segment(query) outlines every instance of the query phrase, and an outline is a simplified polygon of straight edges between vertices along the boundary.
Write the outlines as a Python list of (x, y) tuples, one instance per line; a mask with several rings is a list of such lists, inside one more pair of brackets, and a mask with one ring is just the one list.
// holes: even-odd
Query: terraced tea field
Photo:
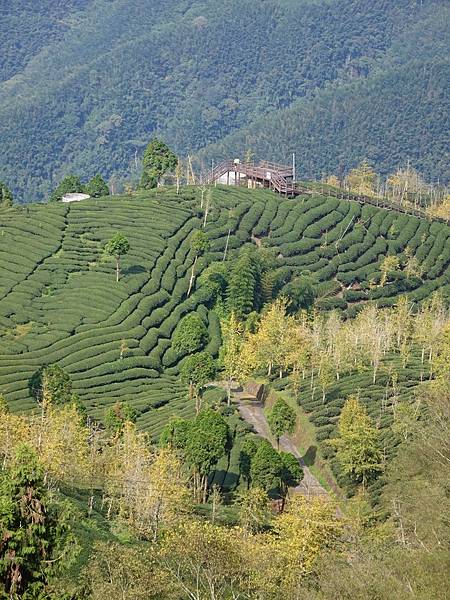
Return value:
[[(72, 375), (75, 389), (93, 416), (102, 417), (105, 407), (119, 399), (131, 402), (139, 412), (138, 423), (156, 436), (171, 414), (190, 415), (193, 410), (177, 377), (180, 364), (171, 348), (171, 337), (181, 317), (196, 310), (207, 326), (210, 338), (208, 349), (215, 355), (220, 347), (220, 326), (201, 287), (187, 297), (190, 271), (194, 258), (189, 242), (192, 231), (202, 227), (199, 190), (188, 188), (177, 197), (173, 189), (132, 197), (115, 197), (70, 204), (33, 205), (0, 211), (0, 329), (2, 341), (0, 352), (0, 392), (4, 393), (13, 410), (32, 410), (35, 406), (28, 392), (28, 378), (43, 364), (58, 363)], [(212, 207), (206, 227), (212, 250), (198, 262), (197, 274), (211, 261), (222, 259), (228, 236), (230, 253), (247, 242), (274, 248), (280, 265), (288, 278), (309, 269), (318, 281), (318, 308), (339, 308), (351, 314), (366, 301), (376, 301), (381, 307), (394, 303), (399, 293), (407, 292), (412, 299), (421, 300), (437, 289), (450, 293), (450, 228), (446, 225), (323, 196), (305, 196), (292, 200), (280, 198), (271, 192), (218, 187), (212, 189)], [(399, 273), (395, 280), (381, 287), (370, 284), (386, 254), (394, 253), (403, 260), (406, 249), (415, 256), (421, 277)], [(113, 260), (103, 255), (104, 244), (118, 230), (130, 240), (131, 252), (122, 259), (122, 279), (116, 284)]]

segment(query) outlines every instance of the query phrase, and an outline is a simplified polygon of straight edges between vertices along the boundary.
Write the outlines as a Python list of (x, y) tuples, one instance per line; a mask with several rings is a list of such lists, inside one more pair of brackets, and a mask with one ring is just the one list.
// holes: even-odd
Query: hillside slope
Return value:
[[(0, 332), (3, 340), (0, 356), (0, 389), (14, 410), (29, 410), (36, 406), (28, 391), (28, 379), (41, 365), (57, 362), (71, 374), (76, 391), (94, 416), (101, 417), (106, 406), (118, 399), (130, 401), (140, 413), (139, 424), (156, 436), (171, 414), (191, 414), (194, 409), (177, 377), (181, 363), (171, 349), (173, 333), (181, 317), (195, 310), (207, 326), (209, 335), (208, 350), (216, 356), (220, 345), (220, 325), (204, 288), (198, 286), (187, 299), (190, 271), (194, 257), (190, 245), (190, 234), (201, 225), (198, 212), (200, 191), (188, 187), (177, 197), (173, 188), (130, 198), (115, 197), (70, 204), (33, 205), (0, 211), (2, 235), (0, 239)], [(284, 282), (308, 270), (317, 281), (317, 308), (337, 308), (351, 315), (369, 300), (386, 307), (396, 302), (399, 294), (407, 292), (411, 299), (421, 301), (438, 288), (450, 295), (450, 228), (446, 225), (319, 195), (285, 200), (271, 192), (219, 187), (213, 189), (212, 208), (206, 229), (212, 250), (198, 262), (198, 274), (212, 260), (221, 260), (230, 230), (229, 248), (232, 256), (246, 242), (273, 249)], [(402, 261), (407, 246), (423, 271), (422, 278), (399, 271), (395, 278), (381, 287), (371, 284), (386, 253), (395, 253)], [(131, 251), (123, 260), (123, 277), (116, 285), (113, 261), (103, 255), (103, 245), (118, 229), (130, 239)]]
[[(25, 3), (4, 8), (7, 31), (0, 38), (0, 49), (11, 63), (0, 86), (0, 178), (5, 179), (22, 201), (44, 198), (66, 172), (75, 171), (86, 177), (100, 171), (107, 175), (128, 176), (136, 167), (135, 160), (153, 133), (159, 134), (180, 153), (195, 152), (256, 121), (252, 136), (236, 138), (237, 149), (247, 146), (270, 159), (296, 150), (300, 156), (309, 152), (313, 158), (301, 163), (304, 178), (332, 168), (337, 160), (349, 168), (367, 154), (383, 172), (395, 168), (411, 157), (428, 177), (446, 178), (443, 150), (445, 139), (445, 108), (439, 64), (448, 54), (448, 12), (444, 0), (399, 0), (394, 3), (382, 0), (250, 1), (203, 2), (178, 0), (143, 2), (94, 0), (74, 2), (58, 2), (38, 40), (25, 29), (37, 29), (42, 10)], [(257, 120), (269, 115), (268, 120), (280, 123), (289, 136), (275, 136), (273, 148), (266, 148), (263, 122)], [(9, 42), (9, 28), (24, 50), (15, 60)], [(291, 113), (279, 113), (301, 99), (308, 99)], [(360, 135), (353, 123), (361, 123), (363, 111), (367, 122)], [(344, 108), (329, 108), (330, 102), (338, 105), (344, 99)], [(408, 103), (402, 90), (407, 83)], [(25, 15), (23, 30), (18, 18)], [(429, 63), (437, 64), (430, 73)], [(379, 104), (383, 102), (380, 119)]]
[(297, 174), (303, 178), (318, 178), (347, 171), (349, 165), (355, 165), (366, 157), (382, 176), (390, 175), (396, 167), (411, 164), (431, 181), (447, 181), (450, 170), (448, 144), (441, 132), (450, 128), (450, 107), (448, 91), (448, 76), (450, 69), (450, 60), (439, 62), (426, 62), (415, 61), (376, 74), (363, 80), (324, 90), (311, 99), (302, 99), (295, 102), (287, 109), (276, 111), (253, 122), (203, 150), (199, 155), (203, 159), (221, 161), (233, 156), (245, 156), (246, 149), (251, 149), (257, 159), (269, 159), (279, 162), (289, 161), (291, 150), (296, 152)]

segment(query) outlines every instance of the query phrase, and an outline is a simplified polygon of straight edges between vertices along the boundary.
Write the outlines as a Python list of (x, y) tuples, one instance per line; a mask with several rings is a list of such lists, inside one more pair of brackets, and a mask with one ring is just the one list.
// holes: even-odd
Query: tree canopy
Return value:
[(56, 364), (50, 364), (42, 367), (32, 375), (29, 381), (29, 391), (39, 404), (44, 405), (49, 402), (53, 404), (59, 405), (67, 403), (73, 400), (72, 385), (72, 381), (70, 375), (62, 368)]
[(128, 253), (130, 249), (130, 244), (127, 238), (121, 233), (117, 232), (106, 244), (104, 249), (106, 254), (113, 256), (116, 260), (116, 281), (119, 282), (120, 270), (120, 258)]
[(125, 423), (135, 423), (137, 419), (137, 412), (129, 403), (117, 401), (108, 409), (105, 412), (104, 420), (105, 426), (110, 433), (115, 434), (121, 433), (124, 427)]
[(82, 183), (79, 177), (75, 175), (68, 175), (62, 180), (56, 188), (51, 194), (49, 200), (52, 202), (56, 201), (60, 201), (64, 195), (71, 193), (85, 193), (85, 187)]
[(286, 401), (279, 397), (275, 402), (268, 416), (268, 421), (271, 432), (275, 437), (278, 445), (281, 436), (287, 433), (293, 433), (296, 422), (296, 412), (288, 405)]
[(91, 196), (95, 198), (104, 196), (108, 196), (110, 193), (108, 185), (100, 174), (96, 174), (85, 186), (85, 192)]
[(12, 463), (6, 468), (0, 468), (0, 529), (2, 533), (0, 544), (0, 579), (5, 593), (11, 598), (39, 598), (43, 594), (50, 577), (69, 564), (74, 541), (71, 531), (68, 507), (54, 499), (44, 484), (44, 472), (33, 450), (24, 443), (16, 447)]
[(141, 187), (145, 189), (150, 189), (156, 187), (160, 182), (164, 175), (168, 173), (173, 173), (178, 163), (178, 158), (162, 140), (155, 138), (147, 145), (143, 157), (143, 170), (141, 180)]
[(352, 396), (346, 400), (339, 419), (338, 428), (339, 437), (330, 441), (337, 451), (337, 459), (341, 463), (343, 471), (365, 485), (371, 477), (382, 469), (382, 455), (379, 432), (373, 425), (365, 408), (356, 397)]
[(198, 314), (193, 312), (187, 315), (180, 321), (175, 330), (172, 341), (173, 348), (181, 355), (182, 355), (194, 352), (202, 348), (207, 342), (209, 337), (207, 329), (202, 319)]
[(4, 182), (0, 181), (0, 206), (5, 207), (11, 207), (13, 204), (13, 195), (12, 193)]

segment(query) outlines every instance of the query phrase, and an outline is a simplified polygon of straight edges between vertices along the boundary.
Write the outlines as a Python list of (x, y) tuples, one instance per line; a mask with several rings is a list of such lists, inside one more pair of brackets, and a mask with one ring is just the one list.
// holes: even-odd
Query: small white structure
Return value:
[(65, 194), (62, 198), (62, 202), (66, 203), (71, 202), (76, 202), (88, 199), (90, 198), (90, 195), (82, 193), (67, 193), (69, 194)]

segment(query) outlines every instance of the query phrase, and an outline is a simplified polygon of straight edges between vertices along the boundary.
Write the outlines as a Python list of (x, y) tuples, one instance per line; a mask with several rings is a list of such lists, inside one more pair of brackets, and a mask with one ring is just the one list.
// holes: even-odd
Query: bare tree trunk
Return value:
[(231, 383), (232, 383), (231, 379), (228, 380), (227, 393), (227, 405), (230, 406), (231, 406)]
[(226, 260), (227, 250), (228, 252), (229, 241), (231, 233), (231, 227), (228, 232), (225, 249), (224, 251), (223, 260), (224, 261)]
[(207, 219), (209, 212), (209, 200), (207, 197), (206, 203), (204, 216), (203, 227), (204, 228), (206, 227)]
[(202, 497), (203, 503), (206, 503), (207, 499), (207, 495), (208, 487), (207, 488), (208, 480), (206, 474), (204, 477), (203, 486), (203, 492)]
[(187, 295), (189, 298), (192, 288), (195, 277), (195, 268), (198, 257), (198, 255), (196, 255), (192, 266), (191, 275)]
[(195, 399), (196, 415), (198, 415), (201, 409), (201, 397), (199, 393), (195, 394)]

